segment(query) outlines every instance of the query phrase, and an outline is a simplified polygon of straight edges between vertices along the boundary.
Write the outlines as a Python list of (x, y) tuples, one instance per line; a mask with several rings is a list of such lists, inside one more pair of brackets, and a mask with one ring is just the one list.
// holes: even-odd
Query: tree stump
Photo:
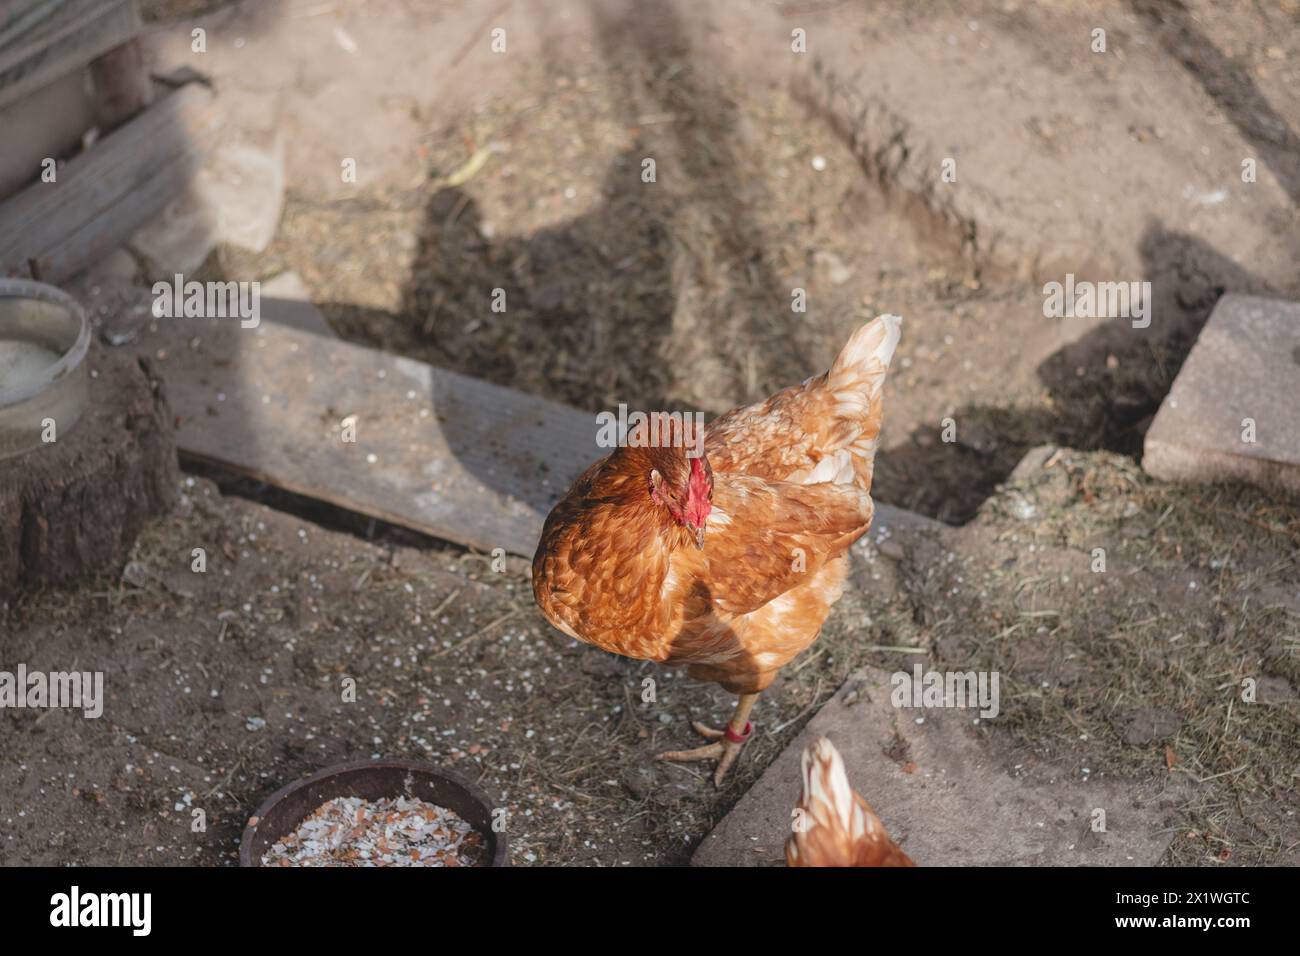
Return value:
[(19, 588), (63, 584), (82, 577), (118, 572), (145, 520), (172, 507), (179, 475), (171, 415), (162, 386), (147, 360), (126, 352), (93, 346), (86, 360), (91, 371), (88, 403), (79, 422), (54, 442), (18, 456), (0, 460), (0, 601), (6, 600)]

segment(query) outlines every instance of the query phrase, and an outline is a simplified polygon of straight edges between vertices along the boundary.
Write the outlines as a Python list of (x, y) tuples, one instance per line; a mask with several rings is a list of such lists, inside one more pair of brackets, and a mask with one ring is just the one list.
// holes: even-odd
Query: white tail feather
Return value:
[(829, 373), (828, 385), (834, 392), (860, 392), (862, 386), (867, 385), (872, 396), (880, 390), (901, 336), (901, 318), (891, 314), (884, 314), (859, 328), (840, 352)]
[(842, 832), (856, 838), (874, 830), (874, 822), (862, 810), (849, 783), (844, 763), (838, 751), (827, 738), (822, 737), (804, 750), (802, 762), (804, 788), (802, 805), (810, 809), (813, 823), (829, 823), (834, 820)]
[(822, 456), (814, 468), (792, 479), (811, 484), (824, 482), (857, 484), (869, 490), (880, 429), (880, 394), (901, 335), (901, 318), (886, 313), (860, 327), (847, 342), (827, 374), (826, 387), (833, 395), (835, 403), (835, 427), (827, 430), (822, 447)]

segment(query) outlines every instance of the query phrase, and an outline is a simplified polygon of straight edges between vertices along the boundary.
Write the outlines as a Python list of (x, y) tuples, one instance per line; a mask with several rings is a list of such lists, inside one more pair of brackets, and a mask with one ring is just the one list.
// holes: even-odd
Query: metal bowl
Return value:
[(276, 791), (261, 805), (243, 833), (240, 850), (240, 866), (260, 868), (263, 855), (275, 843), (292, 832), (298, 824), (326, 802), (339, 797), (358, 797), (369, 800), (406, 796), (420, 799), (453, 811), (477, 829), (484, 838), (486, 850), (483, 866), (509, 866), (505, 834), (493, 831), (491, 824), (494, 805), (480, 789), (451, 773), (430, 764), (398, 759), (388, 759), (335, 765)]
[(15, 456), (42, 446), (46, 419), (55, 422), (56, 438), (65, 434), (80, 418), (87, 402), (88, 374), (85, 359), (90, 343), (90, 325), (83, 310), (75, 300), (55, 287), (27, 280), (0, 278), (0, 459)]

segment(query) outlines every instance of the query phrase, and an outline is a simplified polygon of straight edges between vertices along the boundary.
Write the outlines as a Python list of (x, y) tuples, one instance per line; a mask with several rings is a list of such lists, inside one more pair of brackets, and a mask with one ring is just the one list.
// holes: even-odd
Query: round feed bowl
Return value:
[(475, 786), (433, 765), (414, 761), (392, 759), (348, 763), (333, 766), (283, 788), (273, 794), (261, 805), (243, 833), (240, 850), (240, 866), (260, 868), (262, 857), (272, 845), (292, 832), (300, 822), (329, 800), (341, 797), (358, 797), (369, 800), (406, 796), (416, 798), (453, 811), (477, 829), (484, 838), (486, 850), (483, 866), (509, 866), (505, 835), (492, 830), (493, 803)]
[(33, 281), (0, 278), (0, 459), (11, 457), (42, 446), (47, 419), (54, 421), (56, 440), (78, 421), (87, 401), (88, 375), (85, 360), (90, 341), (90, 326), (84, 312), (74, 299), (54, 287)]

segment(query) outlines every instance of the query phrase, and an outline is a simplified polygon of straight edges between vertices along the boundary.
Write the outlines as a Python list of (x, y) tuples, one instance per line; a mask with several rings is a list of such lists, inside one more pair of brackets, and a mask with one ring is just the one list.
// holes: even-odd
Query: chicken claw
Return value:
[(725, 735), (725, 731), (714, 728), (699, 721), (692, 721), (691, 724), (696, 733), (702, 737), (709, 740), (721, 740)]
[[(655, 759), (676, 762), (689, 762), (713, 759), (718, 761), (714, 776), (715, 786), (721, 787), (724, 779), (752, 732), (752, 725), (746, 717), (758, 695), (741, 695), (732, 719), (724, 730), (715, 729), (698, 721), (692, 721), (692, 726), (699, 735), (714, 742), (694, 749), (666, 752), (656, 755)], [(736, 725), (743, 727), (743, 731), (736, 731)]]

